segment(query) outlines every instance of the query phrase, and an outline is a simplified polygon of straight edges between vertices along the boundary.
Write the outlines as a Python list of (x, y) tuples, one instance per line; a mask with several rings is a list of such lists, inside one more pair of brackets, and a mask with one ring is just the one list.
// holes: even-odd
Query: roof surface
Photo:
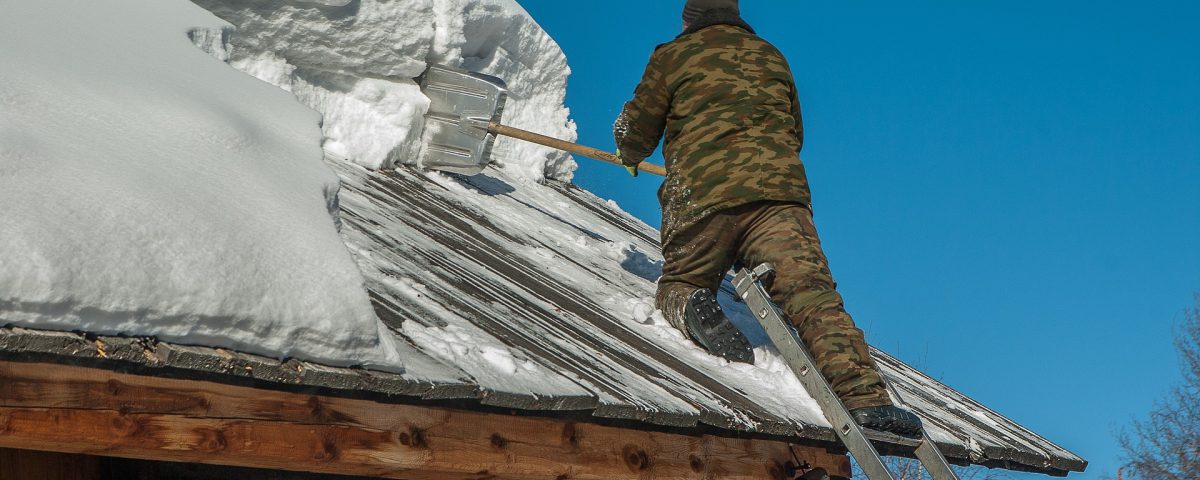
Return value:
[[(361, 396), (387, 401), (451, 403), (458, 407), (516, 409), (535, 415), (582, 417), (639, 428), (727, 435), (757, 435), (806, 444), (831, 445), (835, 437), (810, 398), (787, 387), (790, 372), (763, 366), (727, 364), (631, 316), (631, 300), (653, 297), (653, 271), (657, 264), (657, 231), (571, 184), (521, 185), (492, 169), (471, 178), (411, 171), (373, 172), (333, 159), (329, 164), (341, 177), (342, 234), (364, 273), (377, 313), (404, 340), (406, 372), (402, 375), (328, 367), (294, 360), (280, 361), (209, 348), (166, 344), (151, 339), (110, 337), (10, 328), (0, 329), (0, 358), (78, 363), (276, 388), (320, 390), (329, 394)], [(902, 401), (925, 419), (931, 435), (953, 461), (1060, 475), (1085, 468), (1086, 461), (876, 349), (881, 370)], [(728, 296), (722, 301), (745, 330), (751, 329)], [(580, 254), (610, 244), (612, 255)]]

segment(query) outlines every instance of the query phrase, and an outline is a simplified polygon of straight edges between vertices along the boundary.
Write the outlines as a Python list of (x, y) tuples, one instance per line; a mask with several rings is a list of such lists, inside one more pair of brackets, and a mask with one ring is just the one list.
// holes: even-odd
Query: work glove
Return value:
[(619, 147), (616, 151), (616, 156), (622, 159), (622, 165), (627, 171), (631, 176), (636, 178), (638, 175), (638, 168), (636, 164), (632, 166), (628, 165), (624, 163), (625, 160), (621, 153)]

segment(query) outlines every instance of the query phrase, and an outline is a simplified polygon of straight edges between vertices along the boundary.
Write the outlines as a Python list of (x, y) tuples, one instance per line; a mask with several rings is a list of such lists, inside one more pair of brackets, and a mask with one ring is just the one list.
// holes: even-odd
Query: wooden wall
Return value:
[[(287, 392), (201, 381), (147, 376), (69, 365), (0, 361), (0, 447), (11, 449), (0, 463), (0, 480), (81, 479), (312, 480), (343, 474), (405, 480), (487, 479), (506, 480), (633, 480), (660, 479), (787, 480), (791, 470), (819, 468), (850, 477), (849, 458), (814, 446), (799, 446), (768, 439), (698, 436), (638, 430), (559, 419), (489, 413)], [(27, 450), (62, 452), (56, 456)]]

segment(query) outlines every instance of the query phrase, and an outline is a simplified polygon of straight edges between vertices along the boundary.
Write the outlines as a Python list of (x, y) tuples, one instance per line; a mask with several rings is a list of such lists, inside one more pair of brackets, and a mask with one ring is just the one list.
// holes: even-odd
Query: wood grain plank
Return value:
[[(649, 432), (557, 420), (491, 414), (290, 393), (213, 383), (125, 374), (105, 370), (59, 365), (0, 362), (0, 446), (61, 452), (313, 472), (410, 479), (440, 478), (585, 479), (682, 478), (781, 479), (787, 462), (794, 461), (792, 447), (782, 442)], [(849, 473), (847, 458), (817, 449), (796, 447), (793, 452), (811, 466)]]

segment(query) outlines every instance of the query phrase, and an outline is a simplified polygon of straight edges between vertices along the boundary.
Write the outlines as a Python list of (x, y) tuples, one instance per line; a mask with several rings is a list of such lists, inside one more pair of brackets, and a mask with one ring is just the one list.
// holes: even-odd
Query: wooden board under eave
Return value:
[(560, 420), (472, 412), (274, 391), (212, 383), (116, 373), (112, 371), (60, 365), (0, 362), (0, 447), (131, 458), (413, 480), (457, 478), (530, 479), (665, 479), (670, 478), (781, 479), (787, 463), (796, 461), (849, 476), (849, 459), (814, 448), (794, 447), (783, 442), (650, 432)]

